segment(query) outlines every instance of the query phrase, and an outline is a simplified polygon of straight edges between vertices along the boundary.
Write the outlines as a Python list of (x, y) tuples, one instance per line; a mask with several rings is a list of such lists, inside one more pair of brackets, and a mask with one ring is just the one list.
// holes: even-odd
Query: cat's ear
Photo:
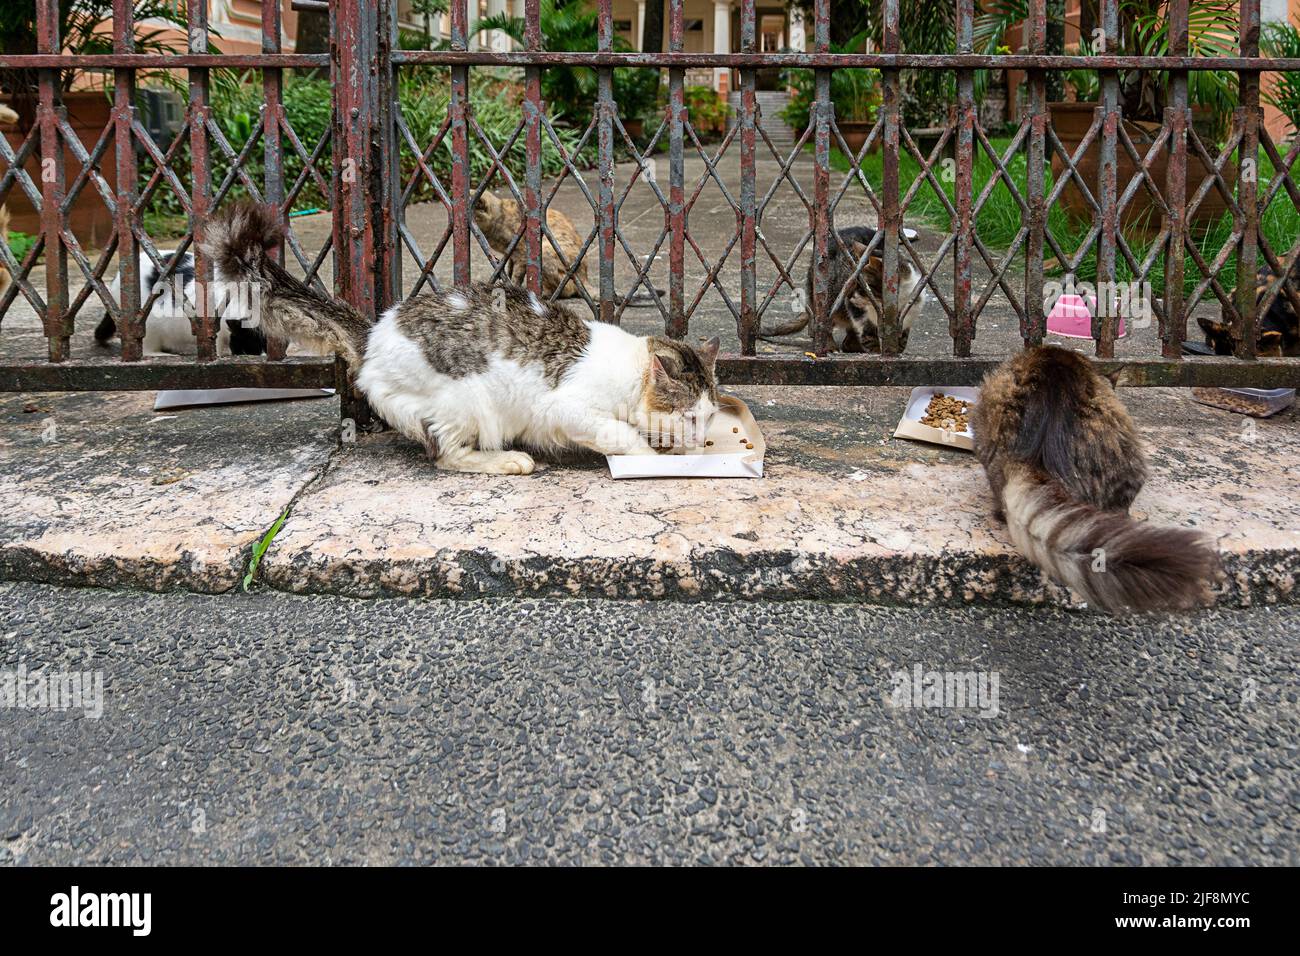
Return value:
[(715, 336), (698, 349), (706, 365), (713, 365), (715, 362), (720, 350), (720, 339)]
[(883, 259), (875, 256), (868, 259), (860, 274), (860, 283), (865, 283), (865, 287), (878, 296), (883, 295)]
[(671, 377), (657, 354), (651, 353), (650, 369), (651, 375), (651, 380), (653, 384), (659, 384), (665, 381)]

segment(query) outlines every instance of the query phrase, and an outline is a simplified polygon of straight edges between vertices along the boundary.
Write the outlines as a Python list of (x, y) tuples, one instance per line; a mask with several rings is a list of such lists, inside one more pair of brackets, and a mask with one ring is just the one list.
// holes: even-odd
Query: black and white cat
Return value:
[(715, 338), (702, 348), (666, 338), (635, 336), (617, 327), (579, 317), (513, 285), (479, 284), (416, 296), (390, 309), (374, 325), (345, 303), (327, 297), (303, 284), (266, 254), (278, 243), (282, 227), (272, 209), (239, 203), (226, 208), (207, 228), (204, 250), (223, 275), (261, 289), (257, 319), (265, 334), (342, 355), (355, 374), (355, 384), (387, 424), (422, 445), (440, 468), (465, 472), (528, 475), (536, 466), (531, 455), (510, 445), (545, 451), (579, 446), (605, 454), (654, 454), (666, 435), (672, 448), (701, 444), (719, 404), (714, 370), (720, 342)]
[[(879, 244), (871, 248), (878, 230), (865, 226), (855, 226), (838, 230), (839, 243), (832, 242), (828, 283), (832, 300), (839, 298), (840, 291), (848, 287), (840, 307), (831, 316), (833, 331), (839, 336), (838, 348), (845, 353), (880, 352), (879, 325), (876, 304), (882, 300), (883, 278), (882, 248)], [(900, 255), (898, 263), (899, 271), (900, 347), (905, 350), (913, 323), (924, 309), (928, 293), (924, 291), (912, 301), (923, 274), (908, 257)], [(760, 338), (767, 338), (791, 335), (803, 330), (810, 323), (814, 288), (814, 267), (810, 261), (802, 298), (798, 301), (801, 312), (787, 324), (761, 331)], [(901, 236), (910, 242), (919, 238), (915, 230), (904, 227)], [(872, 249), (860, 271), (855, 274), (855, 266)]]
[[(197, 345), (186, 306), (177, 302), (177, 288), (183, 289), (189, 312), (195, 307), (195, 266), (192, 254), (185, 253), (170, 277), (161, 282), (161, 289), (146, 318), (142, 347), (144, 355), (195, 354)], [(266, 337), (260, 329), (243, 326), (237, 318), (226, 317), (220, 323), (216, 342), (218, 355), (260, 355), (266, 352)], [(140, 296), (143, 303), (152, 295), (161, 273), (150, 257), (141, 251), (139, 258)], [(117, 333), (116, 322), (106, 313), (95, 331), (95, 340), (105, 346)], [(214, 283), (218, 311), (225, 315), (224, 307), (230, 298), (226, 283), (219, 277)], [(175, 250), (160, 250), (160, 261), (164, 271), (176, 256)], [(115, 276), (109, 288), (114, 298), (120, 300), (120, 274)]]

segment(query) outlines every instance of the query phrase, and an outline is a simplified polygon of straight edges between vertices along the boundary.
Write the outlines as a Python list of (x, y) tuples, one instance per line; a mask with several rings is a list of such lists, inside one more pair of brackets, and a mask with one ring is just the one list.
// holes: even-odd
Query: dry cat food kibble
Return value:
[(963, 433), (968, 430), (968, 412), (973, 403), (966, 400), (941, 394), (934, 394), (920, 420), (922, 424), (948, 431)]
[(1192, 389), (1192, 395), (1199, 402), (1244, 415), (1256, 417), (1267, 417), (1291, 405), (1295, 399), (1295, 390), (1281, 389), (1270, 390), (1215, 388), (1196, 387)]

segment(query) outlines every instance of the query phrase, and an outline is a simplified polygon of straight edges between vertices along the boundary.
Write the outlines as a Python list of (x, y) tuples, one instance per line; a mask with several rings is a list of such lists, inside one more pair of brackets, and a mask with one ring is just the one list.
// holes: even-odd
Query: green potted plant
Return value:
[[(1158, 135), (1170, 97), (1168, 73), (1163, 71), (1120, 71), (1120, 102), (1126, 131), (1140, 155), (1145, 154)], [(1236, 75), (1226, 71), (1190, 71), (1187, 89), (1196, 133), (1212, 157), (1226, 133), (1237, 102)], [(1168, 55), (1168, 0), (1123, 0), (1120, 7), (1119, 46), (1105, 52), (1149, 56)], [(1067, 152), (1074, 157), (1093, 122), (1101, 87), (1096, 70), (1069, 70), (1066, 77), (1076, 99), (1048, 103), (1053, 130)], [(1234, 56), (1239, 28), (1236, 0), (1197, 0), (1189, 13), (1189, 55), (1211, 57)], [(976, 51), (992, 53), (1007, 31), (1029, 16), (1029, 0), (994, 0), (976, 20)], [(1148, 191), (1139, 189), (1121, 215), (1123, 227), (1154, 232), (1160, 228), (1160, 215)], [(1210, 190), (1193, 216), (1192, 227), (1206, 230), (1219, 220), (1227, 207), (1218, 190)], [(1096, 139), (1074, 165), (1096, 198), (1100, 172), (1100, 143)], [(1061, 202), (1077, 218), (1086, 219), (1092, 216), (1092, 207), (1073, 182), (1062, 191)], [(1187, 193), (1189, 200), (1212, 171), (1191, 148), (1188, 162)], [(1121, 190), (1138, 174), (1138, 169), (1122, 146), (1118, 151), (1118, 178)], [(1168, 150), (1153, 159), (1149, 172), (1156, 183), (1165, 183)], [(1086, 37), (1072, 53), (1089, 57), (1103, 51)], [(1221, 174), (1230, 190), (1235, 182), (1236, 166), (1226, 163)], [(1063, 176), (1066, 162), (1053, 150), (1052, 169), (1055, 177)]]
[(639, 142), (643, 137), (645, 119), (655, 113), (659, 95), (659, 70), (646, 68), (616, 68), (613, 77), (613, 98), (617, 104), (623, 125), (630, 138)]
[(731, 110), (723, 95), (709, 86), (695, 85), (684, 88), (683, 94), (684, 104), (687, 109), (689, 123), (701, 140), (708, 140), (725, 133)]
[[(848, 68), (831, 71), (830, 96), (835, 109), (835, 122), (847, 147), (854, 156), (860, 151), (875, 123), (875, 113), (880, 101), (879, 85), (880, 75), (878, 70), (870, 68)], [(799, 134), (809, 126), (811, 110), (815, 97), (815, 74), (802, 68), (785, 71), (784, 80), (791, 92), (789, 104), (781, 111), (781, 118)], [(831, 53), (854, 53), (860, 51), (870, 32), (864, 29), (842, 43), (830, 45)]]
[[(1262, 94), (1265, 101), (1280, 112), (1289, 124), (1292, 137), (1300, 133), (1300, 71), (1272, 73), (1266, 78)], [(1261, 50), (1267, 56), (1281, 58), (1300, 58), (1300, 16), (1295, 23), (1272, 23), (1265, 25), (1261, 38)]]
[[(542, 50), (549, 52), (596, 52), (598, 48), (598, 13), (588, 0), (541, 0), (539, 7), (539, 22)], [(577, 118), (590, 117), (597, 98), (598, 75), (595, 69), (582, 66), (555, 66), (542, 71), (541, 84), (543, 98), (567, 114)], [(628, 133), (635, 138), (640, 132), (633, 132), (657, 97), (659, 70), (619, 68), (614, 71), (614, 99), (619, 105), (625, 127), (633, 121)], [(478, 20), (470, 32), (493, 30), (505, 33), (521, 46), (525, 41), (525, 23), (523, 18), (500, 13)], [(613, 38), (613, 49), (618, 52), (630, 51), (632, 46), (616, 34)]]

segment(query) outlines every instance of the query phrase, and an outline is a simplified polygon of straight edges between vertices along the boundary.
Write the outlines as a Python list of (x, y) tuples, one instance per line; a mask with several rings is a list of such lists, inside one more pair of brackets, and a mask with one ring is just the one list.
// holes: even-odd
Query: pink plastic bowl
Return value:
[[(1095, 300), (1087, 301), (1079, 295), (1067, 293), (1058, 298), (1047, 318), (1047, 328), (1049, 332), (1066, 337), (1088, 339), (1092, 339), (1090, 306), (1095, 305)], [(1124, 320), (1119, 318), (1116, 337), (1123, 337), (1126, 331)]]

